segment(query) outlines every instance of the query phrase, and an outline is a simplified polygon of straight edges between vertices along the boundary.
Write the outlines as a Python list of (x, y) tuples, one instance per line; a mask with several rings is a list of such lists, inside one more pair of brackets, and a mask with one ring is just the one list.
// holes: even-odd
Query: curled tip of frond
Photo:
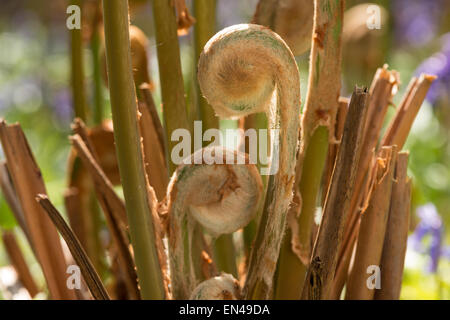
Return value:
[(190, 300), (239, 300), (241, 297), (241, 290), (238, 282), (231, 274), (222, 273), (221, 275), (204, 281), (197, 286), (193, 291), (191, 295)]
[(219, 116), (224, 117), (240, 117), (254, 113), (267, 111), (275, 88), (281, 86), (290, 87), (294, 90), (299, 90), (299, 84), (297, 67), (292, 53), (284, 41), (275, 33), (266, 27), (252, 24), (239, 24), (224, 29), (211, 38), (206, 45), (200, 57), (198, 69), (198, 78), (201, 90), (203, 94)]
[(216, 146), (201, 149), (184, 161), (190, 164), (181, 165), (174, 174), (169, 185), (169, 214), (172, 215), (178, 209), (189, 208), (190, 215), (210, 232), (216, 235), (231, 233), (247, 225), (254, 216), (262, 193), (262, 181), (255, 164), (248, 164), (248, 159), (245, 154)]

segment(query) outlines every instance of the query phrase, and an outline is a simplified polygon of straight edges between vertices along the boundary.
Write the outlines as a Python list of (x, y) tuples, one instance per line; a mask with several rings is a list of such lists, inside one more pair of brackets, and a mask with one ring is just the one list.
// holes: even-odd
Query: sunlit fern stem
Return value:
[(103, 119), (104, 115), (104, 102), (103, 87), (101, 71), (100, 48), (100, 42), (99, 29), (98, 22), (94, 22), (93, 25), (92, 36), (91, 40), (92, 60), (93, 68), (94, 98), (93, 121), (95, 125), (100, 125)]
[[(195, 61), (197, 62), (200, 55), (207, 41), (215, 34), (216, 14), (216, 0), (198, 0), (193, 2), (194, 10), (194, 14), (196, 21), (194, 26), (195, 48)], [(214, 243), (214, 256), (217, 268), (221, 271), (232, 274), (237, 278), (237, 272), (235, 252), (232, 234), (227, 234), (219, 237)], [(214, 128), (219, 130), (219, 119), (215, 114), (214, 110), (208, 103), (201, 93), (197, 81), (195, 81), (196, 85), (196, 93), (200, 118), (202, 125), (203, 131)], [(197, 66), (195, 63), (195, 75), (197, 72)], [(204, 142), (205, 146), (211, 142)]]
[(334, 140), (334, 129), (341, 83), (341, 37), (343, 21), (344, 0), (314, 0), (314, 17), (313, 40), (310, 58), (308, 89), (301, 125), (300, 148), (296, 166), (296, 174), (297, 208), (291, 206), (289, 230), (278, 263), (279, 269), (277, 273), (275, 298), (292, 299), (299, 299), (302, 293), (305, 273), (309, 263), (311, 250), (311, 231), (313, 227), (317, 201), (320, 190), (320, 183), (324, 169), (329, 142)]
[[(69, 30), (70, 34), (71, 60), (71, 79), (72, 93), (73, 105), (75, 116), (80, 118), (84, 121), (88, 120), (87, 119), (86, 94), (84, 84), (83, 42), (82, 35), (81, 25), (79, 29), (75, 28), (71, 30)], [(75, 5), (81, 8), (82, 6), (82, 0), (72, 0), (70, 5)]]
[(128, 9), (128, 0), (117, 0), (113, 1), (107, 0), (103, 4), (108, 80), (110, 91), (111, 104), (114, 127), (114, 133), (120, 172), (124, 194), (135, 261), (142, 299), (164, 299), (165, 297), (161, 266), (158, 257), (155, 239), (155, 228), (149, 206), (146, 182), (142, 156), (141, 146), (137, 123), (137, 110), (135, 89), (133, 79), (130, 49)]
[[(194, 10), (194, 14), (196, 21), (194, 26), (195, 50), (196, 61), (197, 61), (207, 41), (215, 34), (216, 14), (216, 0), (197, 0), (193, 2)], [(204, 131), (211, 128), (219, 128), (219, 120), (216, 116), (213, 108), (208, 103), (201, 93), (197, 81), (196, 84), (197, 98), (200, 115)], [(197, 70), (197, 66), (195, 63), (195, 67)]]
[[(298, 219), (298, 242), (306, 246), (312, 242), (312, 233), (315, 214), (317, 207), (317, 201), (320, 190), (322, 173), (324, 169), (328, 146), (328, 128), (324, 126), (320, 126), (315, 131), (308, 145), (303, 165), (303, 175), (298, 186), (301, 196), (301, 213)], [(303, 257), (306, 264), (302, 263), (298, 257), (292, 250), (292, 245), (291, 241), (292, 231), (289, 227), (286, 232), (280, 252), (280, 257), (277, 270), (274, 294), (274, 299), (292, 299), (299, 296), (303, 287), (304, 279), (306, 275), (309, 258), (308, 256)]]
[(232, 274), (234, 277), (238, 277), (237, 267), (236, 262), (236, 257), (235, 246), (233, 240), (233, 234), (225, 234), (218, 237), (213, 243), (214, 247), (214, 260), (216, 264), (218, 271), (221, 271)]
[[(92, 121), (94, 125), (101, 125), (104, 115), (103, 116), (104, 108), (104, 99), (102, 77), (101, 73), (100, 46), (100, 38), (99, 29), (101, 18), (100, 7), (96, 7), (92, 24), (92, 32), (90, 44), (92, 57), (94, 95), (93, 100), (94, 98), (92, 117)], [(101, 212), (94, 192), (91, 193), (90, 207), (92, 211), (91, 216), (95, 240), (96, 250), (98, 254), (96, 264), (97, 270), (102, 277), (106, 271), (106, 266), (104, 258), (102, 254), (102, 248), (100, 236), (101, 226)]]
[[(255, 218), (244, 228), (243, 232), (244, 248), (246, 257), (248, 258), (251, 248), (253, 242), (255, 238), (257, 231), (259, 219), (262, 213), (262, 205)], [(243, 130), (253, 129), (257, 132), (261, 132), (259, 130), (268, 130), (268, 123), (266, 115), (262, 113), (248, 115), (244, 120), (244, 126)], [(267, 176), (262, 176), (263, 186), (264, 190), (266, 190), (267, 184)], [(249, 141), (245, 141), (245, 152), (249, 153), (250, 148)], [(260, 161), (258, 161), (257, 164), (258, 169), (261, 170), (262, 166)], [(267, 135), (267, 141), (269, 141), (269, 135)], [(265, 194), (265, 192), (262, 193)]]
[(177, 24), (176, 20), (175, 9), (171, 0), (159, 0), (157, 1), (152, 1), (153, 7), (153, 14), (155, 26), (156, 47), (157, 49), (162, 102), (163, 109), (164, 127), (166, 132), (167, 146), (167, 157), (169, 173), (172, 174), (176, 168), (176, 164), (171, 161), (171, 154), (173, 147), (179, 142), (170, 140), (173, 131), (179, 129), (192, 129), (187, 120), (187, 115), (184, 86), (181, 67), (180, 52), (177, 31)]

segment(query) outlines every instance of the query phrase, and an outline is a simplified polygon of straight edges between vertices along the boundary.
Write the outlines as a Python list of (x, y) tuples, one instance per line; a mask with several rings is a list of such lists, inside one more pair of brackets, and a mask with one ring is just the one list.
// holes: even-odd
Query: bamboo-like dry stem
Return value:
[(114, 218), (121, 223), (122, 228), (125, 230), (128, 225), (124, 202), (119, 198), (115, 192), (112, 184), (98, 163), (98, 157), (87, 134), (86, 130), (82, 122), (76, 122), (73, 128), (75, 136), (69, 138), (83, 163), (90, 174), (90, 176), (93, 180), (96, 190), (107, 199), (109, 208), (113, 211)]
[(411, 196), (411, 181), (407, 176), (408, 152), (402, 152), (398, 154), (395, 172), (395, 178), (393, 184), (390, 205), (389, 216), (380, 265), (381, 273), (381, 288), (375, 291), (374, 300), (399, 300), (400, 294), (408, 236)]
[(165, 140), (166, 140), (165, 136), (164, 129), (159, 118), (157, 110), (151, 91), (151, 85), (144, 83), (139, 86), (140, 95), (142, 100), (146, 105), (151, 116), (152, 121), (156, 132), (159, 143), (165, 149)]
[(151, 87), (153, 86), (152, 82), (150, 78), (148, 67), (148, 55), (147, 50), (148, 44), (148, 40), (144, 32), (139, 28), (130, 24), (129, 33), (130, 31), (130, 47), (132, 59), (132, 63), (134, 80), (136, 87), (139, 88), (141, 84), (146, 83)]
[(367, 285), (369, 275), (368, 272), (370, 266), (380, 266), (383, 246), (389, 213), (392, 186), (397, 155), (396, 146), (391, 147), (382, 147), (380, 157), (377, 158), (377, 163), (375, 167), (375, 179), (369, 204), (362, 216), (360, 229), (355, 254), (354, 263), (347, 282), (346, 300), (369, 300), (373, 299), (374, 293), (374, 289)]
[[(302, 294), (302, 289), (308, 263), (311, 253), (311, 234), (320, 186), (328, 148), (328, 142), (335, 143), (334, 138), (335, 123), (341, 84), (340, 74), (341, 66), (341, 38), (343, 19), (344, 1), (315, 0), (313, 38), (309, 69), (308, 90), (304, 110), (301, 121), (300, 146), (296, 167), (295, 183), (296, 187), (294, 192), (299, 192), (296, 197), (299, 201), (298, 206), (292, 206), (288, 215), (289, 222), (288, 226), (290, 230), (287, 235), (292, 235), (287, 240), (280, 258), (278, 274), (276, 281), (277, 297), (288, 299), (299, 299)], [(289, 292), (283, 293), (279, 290), (286, 287)], [(293, 260), (295, 254), (298, 261)], [(284, 261), (285, 257), (291, 261)], [(291, 253), (285, 252), (291, 249)], [(291, 244), (290, 249), (287, 243)]]
[(328, 299), (328, 295), (334, 276), (338, 255), (338, 249), (341, 242), (347, 216), (349, 211), (354, 188), (361, 148), (363, 140), (363, 133), (366, 117), (367, 107), (366, 103), (368, 96), (367, 89), (356, 88), (353, 93), (350, 103), (341, 143), (339, 149), (335, 165), (329, 190), (328, 190), (323, 214), (311, 257), (310, 265), (307, 273), (302, 295), (303, 299)]
[(178, 129), (185, 129), (190, 130), (191, 128), (187, 121), (187, 115), (180, 57), (175, 10), (172, 0), (161, 0), (157, 1), (153, 1), (153, 14), (155, 25), (155, 34), (157, 45), (157, 49), (161, 88), (164, 123), (167, 141), (167, 156), (169, 175), (176, 169), (176, 165), (171, 161), (171, 152), (177, 142), (171, 140), (172, 132)]
[[(431, 84), (435, 77), (423, 74), (420, 78), (420, 86), (418, 86), (418, 79), (414, 78), (411, 80), (394, 117), (391, 122), (381, 142), (380, 146), (388, 146), (389, 142), (397, 145), (399, 151), (402, 149), (412, 124), (417, 113)], [(346, 280), (352, 251), (359, 231), (359, 218), (360, 210), (359, 206), (365, 207), (365, 203), (369, 201), (370, 192), (360, 192), (352, 202), (352, 211), (347, 226), (342, 247), (340, 251), (340, 256), (332, 296), (337, 299), (341, 292)], [(384, 109), (384, 105), (389, 103), (393, 92), (383, 88), (395, 85), (397, 76), (393, 73), (390, 75), (380, 68), (376, 75), (373, 83), (371, 89), (373, 97), (371, 103), (378, 101), (380, 108), (376, 109), (376, 103), (368, 109), (376, 110), (370, 113), (378, 115), (373, 122), (380, 122), (379, 129), (383, 120), (379, 111)], [(358, 176), (357, 187), (363, 190), (369, 190), (372, 182), (370, 177), (366, 176), (367, 170), (360, 168)], [(369, 165), (373, 158), (366, 156), (365, 163), (367, 169)], [(372, 146), (376, 146), (376, 141), (369, 142), (366, 138), (368, 145)], [(388, 97), (378, 96), (377, 91), (381, 95), (388, 94)], [(374, 128), (374, 124), (365, 127), (368, 128)], [(369, 148), (365, 152), (373, 153)], [(382, 80), (392, 79), (392, 81), (387, 82)]]
[(78, 134), (70, 138), (72, 143), (75, 148), (84, 165), (90, 173), (94, 181), (98, 200), (103, 210), (110, 233), (117, 250), (118, 262), (123, 273), (124, 280), (128, 290), (127, 291), (131, 299), (139, 299), (139, 292), (137, 286), (137, 277), (133, 260), (128, 248), (129, 246), (129, 241), (125, 231), (127, 227), (125, 206), (122, 201), (115, 193), (110, 182), (103, 172), (86, 144)]
[(69, 221), (74, 231), (96, 268), (100, 273), (101, 267), (101, 260), (102, 250), (99, 235), (99, 214), (97, 204), (94, 199), (92, 183), (85, 169), (82, 165), (80, 159), (78, 159), (72, 149), (68, 161), (68, 190), (66, 190), (65, 199), (66, 210), (69, 216)]
[(437, 78), (434, 76), (423, 74), (417, 79), (411, 80), (416, 83), (410, 87), (412, 88), (406, 96), (404, 101), (398, 109), (396, 114), (391, 123), (381, 143), (384, 146), (393, 145), (397, 145), (400, 151), (404, 144), (417, 114), (421, 106), (432, 83)]
[(375, 148), (376, 148), (380, 135), (380, 131), (389, 105), (393, 96), (395, 86), (398, 84), (398, 74), (394, 71), (389, 71), (386, 65), (377, 70), (371, 85), (366, 122), (364, 132), (364, 142), (362, 146), (361, 157), (358, 167), (356, 182), (356, 189), (361, 191), (353, 195), (350, 213), (347, 219), (343, 242), (340, 249), (338, 264), (332, 290), (330, 294), (330, 299), (338, 299), (347, 278), (347, 272), (350, 261), (350, 254), (357, 236), (355, 228), (359, 225), (359, 218), (360, 212), (359, 207), (364, 200), (366, 191), (369, 187), (369, 178), (367, 173), (371, 165)]
[(84, 249), (87, 251), (89, 247), (87, 239), (87, 229), (85, 224), (83, 210), (81, 209), (81, 205), (80, 196), (78, 188), (74, 187), (70, 187), (64, 191), (64, 205), (67, 217), (71, 228), (77, 237)]
[(39, 290), (32, 276), (18, 243), (12, 231), (6, 231), (2, 233), (2, 238), (4, 246), (11, 262), (18, 275), (18, 277), (22, 284), (27, 290), (32, 298), (39, 292)]
[(345, 97), (340, 97), (338, 111), (336, 115), (335, 128), (335, 135), (334, 139), (339, 143), (330, 143), (328, 148), (328, 152), (326, 161), (324, 173), (322, 179), (322, 204), (326, 203), (325, 202), (327, 193), (326, 192), (329, 188), (336, 159), (339, 147), (342, 137), (350, 100)]
[(142, 139), (145, 167), (150, 184), (154, 189), (157, 197), (160, 202), (164, 198), (169, 180), (167, 168), (166, 155), (165, 151), (163, 130), (154, 105), (153, 98), (147, 84), (145, 84), (140, 86), (140, 90), (142, 99), (138, 102), (138, 107), (140, 115), (139, 120), (139, 126)]
[(93, 297), (97, 300), (110, 300), (109, 296), (91, 262), (75, 235), (57, 210), (50, 201), (46, 195), (38, 194), (35, 199), (42, 207), (49, 217), (64, 239), (71, 253), (79, 268)]
[(40, 206), (36, 202), (34, 198), (37, 193), (46, 193), (46, 190), (39, 167), (38, 167), (24, 134), (19, 125), (7, 125), (3, 119), (0, 123), (0, 138), (7, 162), (12, 181), (23, 211), (25, 219), (33, 244), (37, 258), (41, 266), (49, 288), (50, 294), (53, 299), (76, 299), (74, 292), (68, 289), (65, 285), (65, 278), (67, 265), (63, 253), (60, 241), (56, 230), (52, 223)]
[[(131, 237), (142, 299), (163, 299), (165, 295), (162, 272), (156, 245), (156, 235), (154, 223), (149, 206), (147, 190), (140, 138), (137, 122), (137, 110), (135, 88), (133, 80), (129, 35), (128, 0), (107, 1), (103, 0), (103, 6), (108, 76), (110, 91), (115, 140), (120, 174), (124, 192)], [(153, 3), (161, 3), (167, 1), (157, 1)]]

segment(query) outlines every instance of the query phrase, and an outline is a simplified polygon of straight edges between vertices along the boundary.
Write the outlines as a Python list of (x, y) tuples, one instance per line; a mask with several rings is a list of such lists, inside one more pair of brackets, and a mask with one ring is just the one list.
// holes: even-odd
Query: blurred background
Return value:
[[(386, 63), (400, 74), (401, 85), (392, 105), (397, 105), (411, 77), (424, 72), (440, 77), (434, 83), (417, 117), (405, 148), (410, 151), (409, 175), (413, 178), (412, 215), (401, 298), (406, 299), (450, 299), (450, 0), (387, 0), (373, 1), (380, 9), (380, 30), (369, 30), (366, 25), (367, 17), (366, 6), (360, 6), (364, 1), (347, 0), (343, 40), (343, 96), (349, 96), (354, 85), (369, 86), (376, 69)], [(10, 123), (19, 122), (24, 130), (40, 168), (53, 201), (63, 213), (63, 191), (67, 183), (67, 164), (70, 148), (68, 137), (73, 113), (70, 83), (70, 59), (69, 32), (66, 26), (68, 0), (43, 1), (19, 0), (2, 0), (0, 6), (0, 116)], [(140, 27), (149, 39), (150, 74), (155, 86), (154, 97), (158, 107), (160, 100), (157, 60), (150, 0), (130, 0), (132, 23)], [(227, 26), (251, 21), (258, 0), (217, 0), (217, 31)], [(3, 197), (0, 194), (0, 229), (5, 230), (14, 229), (32, 272), (41, 286), (44, 282), (40, 269)], [(195, 59), (192, 31), (180, 37), (182, 65), (188, 102), (193, 89)], [(85, 82), (89, 107), (94, 104), (94, 86), (91, 47), (85, 34)], [(4, 298), (1, 288), (8, 285), (8, 258), (0, 241), (0, 299)], [(302, 101), (307, 87), (309, 51), (297, 58), (301, 74)], [(104, 115), (110, 117), (108, 92), (104, 86)], [(387, 119), (393, 115), (395, 107), (391, 107)], [(0, 159), (5, 158), (0, 148)], [(186, 3), (192, 6), (192, 0)]]

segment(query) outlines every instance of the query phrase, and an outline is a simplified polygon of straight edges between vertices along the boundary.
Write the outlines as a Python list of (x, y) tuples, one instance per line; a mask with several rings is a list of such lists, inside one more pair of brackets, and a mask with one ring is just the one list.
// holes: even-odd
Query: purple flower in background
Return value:
[(426, 73), (438, 76), (431, 86), (427, 95), (427, 101), (434, 105), (443, 99), (450, 99), (450, 32), (441, 37), (442, 47), (441, 51), (426, 59), (418, 68), (415, 73), (418, 75), (422, 73)]
[(419, 46), (424, 44), (431, 40), (436, 33), (441, 15), (442, 11), (442, 5), (444, 4), (444, 0), (397, 0), (392, 2), (392, 10), (394, 17), (395, 38), (397, 43), (415, 46)]
[[(430, 256), (430, 263), (428, 269), (429, 272), (436, 272), (437, 270), (439, 259), (443, 255), (444, 251), (442, 247), (442, 243), (444, 231), (442, 220), (434, 204), (430, 203), (417, 208), (417, 216), (421, 219), (415, 230), (408, 240), (408, 244), (412, 249), (421, 253), (428, 253)], [(430, 244), (427, 246), (424, 245), (423, 240), (426, 235), (430, 235)]]
[(53, 110), (56, 116), (59, 121), (65, 124), (70, 123), (73, 117), (73, 111), (72, 104), (71, 95), (70, 91), (66, 89), (62, 89), (55, 94), (53, 104), (52, 103)]
[(445, 259), (450, 260), (450, 246), (445, 246), (442, 250), (442, 257), (447, 258)]
[(226, 27), (236, 24), (243, 23), (248, 23), (251, 19), (257, 6), (258, 0), (235, 1), (223, 0), (217, 0), (217, 18), (218, 22), (219, 30)]

